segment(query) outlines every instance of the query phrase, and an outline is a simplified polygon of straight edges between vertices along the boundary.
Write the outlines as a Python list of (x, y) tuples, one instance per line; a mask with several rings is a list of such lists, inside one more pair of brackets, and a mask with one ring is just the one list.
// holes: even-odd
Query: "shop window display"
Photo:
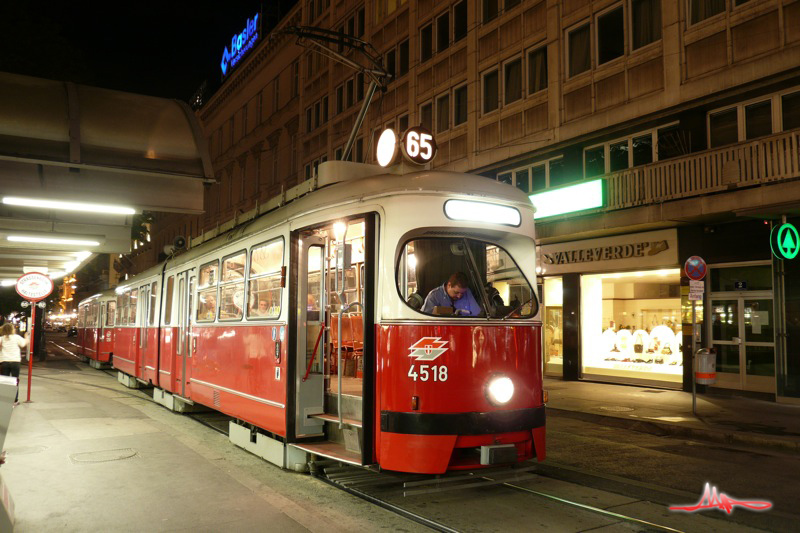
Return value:
[(611, 377), (618, 381), (654, 381), (676, 384), (682, 382), (682, 351), (680, 274), (678, 268), (652, 271), (583, 275), (581, 281), (582, 347), (583, 377)]
[(562, 376), (563, 360), (563, 296), (562, 277), (545, 278), (543, 303), (544, 317), (544, 352), (545, 374)]

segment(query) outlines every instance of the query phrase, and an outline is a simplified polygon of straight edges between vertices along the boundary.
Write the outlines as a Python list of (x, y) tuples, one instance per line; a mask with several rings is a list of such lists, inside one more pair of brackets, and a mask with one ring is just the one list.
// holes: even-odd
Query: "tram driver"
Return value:
[(430, 291), (425, 300), (422, 311), (429, 314), (444, 314), (438, 308), (444, 307), (453, 309), (453, 314), (464, 316), (476, 316), (480, 315), (482, 311), (480, 306), (477, 302), (468, 286), (467, 276), (462, 272), (455, 272), (450, 277), (446, 283)]

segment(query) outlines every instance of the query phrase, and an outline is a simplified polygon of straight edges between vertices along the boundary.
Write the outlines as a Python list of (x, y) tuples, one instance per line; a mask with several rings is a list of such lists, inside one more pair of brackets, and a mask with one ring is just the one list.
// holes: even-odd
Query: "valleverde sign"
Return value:
[(229, 74), (237, 65), (250, 49), (252, 49), (259, 37), (259, 29), (260, 17), (258, 13), (251, 18), (247, 20), (245, 27), (241, 32), (234, 35), (231, 39), (230, 47), (225, 47), (222, 55), (221, 68), (223, 78)]
[(667, 267), (677, 265), (677, 231), (671, 229), (586, 240), (544, 245), (540, 247), (541, 266), (545, 269), (547, 275), (572, 272), (599, 272), (621, 268)]
[(638, 242), (633, 244), (602, 246), (543, 254), (542, 257), (545, 264), (564, 264), (590, 262), (594, 261), (637, 258), (647, 255), (652, 256), (660, 253), (669, 250), (669, 242), (664, 240), (649, 242)]

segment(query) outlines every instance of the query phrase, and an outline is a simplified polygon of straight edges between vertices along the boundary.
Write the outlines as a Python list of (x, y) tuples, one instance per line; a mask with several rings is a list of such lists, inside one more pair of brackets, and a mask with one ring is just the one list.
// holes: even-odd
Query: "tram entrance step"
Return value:
[[(323, 414), (316, 414), (311, 417), (323, 420), (325, 421), (338, 424), (339, 420), (338, 416), (334, 414), (329, 414), (325, 413)], [(362, 428), (362, 422), (359, 420), (348, 418), (343, 417), (342, 423), (349, 426), (357, 428)]]
[[(359, 396), (343, 394), (341, 403), (342, 409), (342, 417), (348, 419), (358, 421), (362, 420), (362, 398)], [(336, 416), (338, 421), (338, 396), (336, 393), (326, 392), (324, 400), (324, 410), (326, 414), (330, 414)]]
[(290, 445), (296, 448), (317, 456), (323, 457), (354, 465), (362, 465), (361, 454), (347, 450), (343, 444), (327, 441), (328, 442), (305, 443), (297, 443)]

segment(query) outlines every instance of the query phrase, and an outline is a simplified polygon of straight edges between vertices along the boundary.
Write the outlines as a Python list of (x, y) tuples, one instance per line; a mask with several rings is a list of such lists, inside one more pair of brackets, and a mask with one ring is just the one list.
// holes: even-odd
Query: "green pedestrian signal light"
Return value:
[(785, 223), (772, 228), (770, 236), (770, 244), (773, 255), (779, 259), (786, 260), (794, 259), (800, 251), (800, 235), (795, 227), (789, 223)]

